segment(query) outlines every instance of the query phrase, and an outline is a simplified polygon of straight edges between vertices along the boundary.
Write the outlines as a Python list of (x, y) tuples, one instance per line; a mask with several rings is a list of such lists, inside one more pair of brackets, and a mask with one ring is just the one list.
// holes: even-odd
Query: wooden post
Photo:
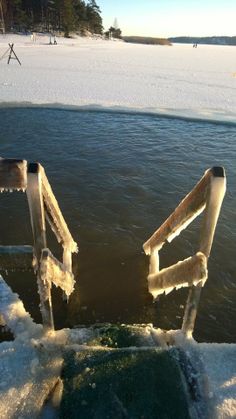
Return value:
[[(226, 189), (226, 180), (224, 168), (220, 167), (213, 167), (211, 170), (211, 177), (206, 202), (206, 207), (203, 220), (201, 232), (199, 250), (208, 258), (210, 254), (212, 244), (216, 226)], [(202, 282), (197, 285), (190, 288), (183, 321), (182, 330), (184, 334), (191, 337), (193, 332), (199, 303), (201, 294)]]
[(40, 270), (40, 266), (43, 248), (44, 250), (47, 246), (46, 241), (46, 234), (45, 219), (43, 199), (42, 193), (41, 176), (38, 163), (30, 163), (28, 169), (28, 182), (26, 191), (28, 200), (34, 243), (34, 249), (37, 262), (37, 277), (38, 289), (40, 297), (40, 307), (42, 316), (43, 324), (46, 329), (54, 329), (51, 296), (51, 284), (46, 280), (42, 280)]

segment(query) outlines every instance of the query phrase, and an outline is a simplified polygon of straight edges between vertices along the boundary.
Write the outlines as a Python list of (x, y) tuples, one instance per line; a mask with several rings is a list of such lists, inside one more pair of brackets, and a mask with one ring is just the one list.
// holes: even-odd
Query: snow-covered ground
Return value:
[(206, 415), (210, 419), (236, 419), (236, 344), (198, 343), (193, 339), (185, 339), (180, 331), (171, 331), (169, 332), (176, 346), (182, 348), (185, 352), (197, 374), (199, 374), (201, 391), (206, 401), (205, 407), (209, 409)]
[(100, 39), (82, 38), (66, 39), (57, 37), (58, 45), (49, 45), (49, 37), (37, 35), (35, 44), (29, 36), (9, 35), (0, 35), (0, 57), (7, 50), (9, 42), (13, 42), (15, 50), (22, 64), (20, 67), (16, 60), (7, 65), (7, 55), (0, 63), (0, 102), (5, 103), (28, 102), (36, 104), (47, 104), (130, 109), (207, 119), (236, 121), (236, 46), (215, 46), (199, 45), (197, 49), (189, 45), (179, 45), (174, 43), (173, 47), (129, 44), (118, 41), (107, 41)]

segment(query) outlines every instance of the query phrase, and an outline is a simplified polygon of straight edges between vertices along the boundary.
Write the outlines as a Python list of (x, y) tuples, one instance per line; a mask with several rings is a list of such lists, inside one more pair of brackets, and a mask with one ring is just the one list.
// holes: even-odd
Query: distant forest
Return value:
[(202, 37), (188, 37), (182, 36), (180, 37), (173, 37), (169, 38), (170, 41), (174, 43), (183, 43), (198, 44), (227, 45), (236, 45), (236, 36), (231, 37), (227, 36), (222, 36)]
[(82, 35), (88, 31), (92, 33), (101, 34), (103, 31), (101, 12), (95, 0), (83, 1), (85, 0), (0, 0), (0, 4), (2, 1), (2, 7), (6, 32), (7, 31), (52, 31), (50, 32), (59, 31), (64, 32), (64, 36), (69, 36), (70, 32), (76, 31)]

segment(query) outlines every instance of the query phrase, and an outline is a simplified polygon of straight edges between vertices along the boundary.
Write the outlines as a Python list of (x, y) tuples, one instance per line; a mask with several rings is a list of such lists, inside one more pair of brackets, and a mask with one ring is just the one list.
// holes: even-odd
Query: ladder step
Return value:
[(183, 287), (188, 287), (193, 285), (197, 285), (201, 280), (204, 284), (207, 278), (208, 273), (207, 268), (207, 258), (203, 253), (199, 252), (193, 256), (188, 258), (173, 265), (167, 268), (163, 269), (159, 272), (148, 275), (149, 290), (155, 299), (159, 295), (165, 292), (167, 294), (176, 288), (177, 289)]
[(0, 192), (11, 190), (25, 190), (27, 186), (27, 164), (26, 160), (10, 159), (4, 159), (0, 158)]
[(11, 246), (0, 246), (0, 270), (10, 270), (27, 269), (32, 268), (33, 264), (33, 250), (32, 246), (24, 245), (19, 246), (15, 246), (9, 245)]

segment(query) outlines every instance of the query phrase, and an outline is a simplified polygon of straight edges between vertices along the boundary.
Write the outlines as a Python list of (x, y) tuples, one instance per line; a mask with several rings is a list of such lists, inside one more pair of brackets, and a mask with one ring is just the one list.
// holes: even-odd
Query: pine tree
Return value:
[(122, 33), (120, 29), (121, 28), (116, 28), (112, 26), (111, 26), (108, 31), (108, 34), (114, 38), (120, 39), (122, 37)]
[(88, 29), (87, 15), (87, 11), (85, 2), (81, 0), (74, 0), (74, 7), (76, 22), (75, 21), (76, 28), (81, 34), (85, 33), (83, 32)]
[(90, 0), (88, 4), (87, 5), (87, 17), (89, 29), (92, 33), (102, 34), (103, 30), (102, 21), (102, 19), (100, 15), (101, 12), (98, 5), (97, 5), (95, 0)]
[(64, 31), (65, 36), (69, 36), (70, 32), (74, 30), (79, 30), (82, 34), (86, 29), (94, 33), (102, 33), (102, 19), (100, 15), (101, 12), (95, 0), (19, 0), (1, 0), (2, 2), (6, 30), (45, 30), (49, 31), (62, 30)]
[(9, 19), (8, 23), (12, 29), (13, 28), (14, 28), (20, 31), (22, 30), (26, 30), (26, 29), (29, 24), (27, 20), (27, 16), (25, 12), (23, 7), (22, 0), (10, 0), (8, 4)]
[(64, 35), (65, 37), (69, 37), (69, 33), (73, 30), (75, 29), (75, 17), (73, 5), (72, 0), (64, 0), (63, 3), (63, 25)]

